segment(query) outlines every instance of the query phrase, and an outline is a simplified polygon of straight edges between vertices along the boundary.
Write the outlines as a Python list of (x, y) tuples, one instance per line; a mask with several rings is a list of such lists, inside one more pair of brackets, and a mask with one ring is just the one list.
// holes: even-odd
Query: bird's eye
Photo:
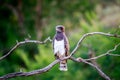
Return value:
[(63, 27), (60, 27), (60, 30), (63, 30)]

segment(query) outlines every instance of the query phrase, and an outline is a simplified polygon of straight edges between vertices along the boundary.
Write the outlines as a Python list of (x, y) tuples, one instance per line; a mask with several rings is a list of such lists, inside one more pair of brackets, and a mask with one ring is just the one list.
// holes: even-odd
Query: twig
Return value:
[[(95, 57), (95, 53), (96, 54), (94, 50), (92, 50), (92, 49), (89, 45), (88, 49), (89, 47), (88, 54), (89, 58), (91, 58)], [(96, 65), (99, 69), (100, 67), (96, 60), (90, 60), (90, 62), (94, 65)]]
[(85, 34), (81, 37), (73, 51), (72, 51), (70, 55), (73, 55), (77, 50), (80, 46), (80, 45), (84, 39), (88, 36), (91, 36), (96, 34), (101, 35), (112, 37), (120, 38), (120, 35), (113, 34), (100, 32), (90, 32), (92, 33), (87, 33)]
[(109, 76), (108, 76), (99, 68), (95, 65), (89, 62), (88, 62), (85, 60), (81, 58), (74, 59), (76, 58), (72, 57), (70, 59), (76, 62), (82, 62), (87, 64), (95, 68), (102, 77), (107, 80), (111, 80)]
[(48, 41), (52, 42), (50, 41), (53, 41), (49, 38), (51, 37), (49, 37), (43, 41), (31, 40), (24, 39), (26, 40), (24, 41), (20, 41), (22, 42), (15, 41), (17, 42), (15, 46), (6, 54), (4, 56), (0, 57), (0, 62), (2, 60), (12, 53), (15, 49), (21, 45), (28, 43), (33, 43), (40, 44), (44, 44)]
[(109, 54), (114, 51), (118, 48), (119, 45), (120, 47), (120, 43), (116, 45), (115, 46), (114, 48), (107, 51), (107, 52), (96, 57), (91, 58), (87, 59), (83, 59), (87, 61), (94, 60), (107, 55), (116, 56), (120, 56), (119, 54)]
[(119, 58), (120, 55), (118, 54), (109, 54), (107, 55), (114, 56), (118, 56)]

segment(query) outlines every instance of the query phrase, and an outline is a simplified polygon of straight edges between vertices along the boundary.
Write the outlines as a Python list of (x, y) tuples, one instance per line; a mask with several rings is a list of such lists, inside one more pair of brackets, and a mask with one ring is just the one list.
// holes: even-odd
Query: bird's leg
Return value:
[(55, 54), (55, 59), (59, 59), (59, 58), (58, 54)]
[(55, 58), (61, 60), (62, 60), (62, 57), (59, 52), (55, 54)]

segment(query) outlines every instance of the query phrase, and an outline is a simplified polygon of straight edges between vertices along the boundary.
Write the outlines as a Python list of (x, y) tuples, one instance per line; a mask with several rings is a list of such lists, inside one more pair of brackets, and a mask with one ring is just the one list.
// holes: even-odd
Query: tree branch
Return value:
[(6, 79), (15, 77), (20, 76), (29, 76), (37, 74), (39, 74), (49, 71), (53, 66), (59, 62), (60, 62), (60, 60), (56, 60), (52, 62), (52, 63), (45, 67), (41, 69), (35, 70), (28, 72), (20, 72), (10, 73), (0, 77), (0, 80), (6, 80)]
[(114, 48), (107, 51), (107, 52), (96, 57), (91, 58), (87, 59), (83, 59), (87, 61), (94, 60), (107, 55), (116, 56), (120, 56), (119, 54), (109, 54), (112, 52), (116, 50), (120, 45), (120, 43), (116, 45), (115, 46)]
[(31, 40), (25, 39), (25, 41), (20, 41), (22, 42), (15, 41), (17, 42), (15, 46), (6, 54), (4, 56), (0, 57), (0, 61), (7, 57), (9, 55), (18, 47), (24, 44), (29, 43), (44, 44), (48, 41), (52, 42), (50, 41), (53, 41), (49, 38), (51, 37), (49, 37), (43, 41)]
[[(95, 65), (89, 62), (86, 62), (90, 60), (79, 58), (75, 59), (75, 58), (71, 56), (77, 51), (80, 46), (80, 45), (84, 39), (88, 36), (94, 35), (97, 34), (106, 36), (120, 38), (120, 35), (113, 34), (100, 32), (93, 32), (91, 33), (87, 33), (82, 36), (78, 42), (76, 46), (69, 56), (66, 57), (60, 60), (56, 60), (52, 62), (52, 63), (45, 67), (41, 69), (35, 70), (28, 72), (20, 72), (10, 73), (6, 75), (1, 76), (0, 79), (0, 80), (4, 80), (10, 78), (20, 76), (28, 76), (36, 74), (41, 74), (48, 71), (49, 70), (56, 64), (60, 62), (61, 60), (70, 59), (76, 62), (82, 62), (91, 66), (95, 68), (103, 78), (107, 80), (111, 80), (104, 72), (103, 73), (101, 69), (100, 69)], [(52, 40), (50, 38), (49, 36), (47, 39), (43, 41), (31, 40), (27, 40), (19, 42), (17, 42), (17, 43), (8, 53), (1, 57), (0, 56), (0, 60), (2, 60), (7, 57), (7, 56), (11, 54), (11, 52), (12, 52), (18, 47), (21, 45), (28, 43), (45, 44), (43, 43), (47, 43), (45, 42), (49, 41), (51, 42)], [(108, 54), (111, 52), (116, 50), (116, 49), (120, 44), (120, 43), (113, 48), (115, 49), (109, 50), (108, 50), (106, 54), (112, 55), (114, 54)], [(97, 59), (101, 57), (97, 57), (96, 59)], [(115, 55), (113, 56), (118, 56), (116, 55)], [(91, 58), (90, 59), (91, 61)]]
[(120, 35), (113, 34), (100, 32), (90, 32), (92, 33), (87, 33), (85, 34), (81, 37), (73, 51), (72, 51), (70, 55), (73, 55), (77, 50), (80, 46), (80, 45), (82, 42), (86, 37), (98, 34), (99, 35), (105, 35), (103, 36), (113, 37), (120, 38)]
[(76, 62), (82, 62), (91, 66), (96, 69), (101, 76), (105, 79), (107, 80), (111, 80), (109, 76), (108, 76), (99, 68), (97, 68), (99, 67), (95, 65), (89, 62), (88, 62), (85, 60), (81, 58), (74, 59), (76, 58), (72, 57), (70, 59)]
[[(0, 77), (0, 80), (6, 80), (6, 79), (20, 76), (29, 76), (37, 74), (41, 74), (46, 72), (50, 70), (53, 66), (60, 62), (62, 60), (56, 60), (52, 62), (52, 63), (45, 67), (41, 69), (35, 70), (28, 72), (20, 72), (10, 73)], [(99, 72), (101, 76), (107, 80), (112, 80), (103, 72), (101, 71), (103, 70), (101, 70), (96, 66), (91, 63), (90, 63), (83, 59), (82, 58), (76, 59), (73, 57), (67, 57), (64, 59), (70, 59), (76, 62), (82, 62), (87, 64), (93, 67)]]

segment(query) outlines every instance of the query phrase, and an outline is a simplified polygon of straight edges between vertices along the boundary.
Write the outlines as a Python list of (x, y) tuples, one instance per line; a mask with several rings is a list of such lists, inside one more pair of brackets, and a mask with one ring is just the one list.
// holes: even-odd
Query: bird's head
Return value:
[(64, 26), (63, 25), (59, 25), (57, 26), (56, 27), (56, 32), (64, 32), (65, 30)]

